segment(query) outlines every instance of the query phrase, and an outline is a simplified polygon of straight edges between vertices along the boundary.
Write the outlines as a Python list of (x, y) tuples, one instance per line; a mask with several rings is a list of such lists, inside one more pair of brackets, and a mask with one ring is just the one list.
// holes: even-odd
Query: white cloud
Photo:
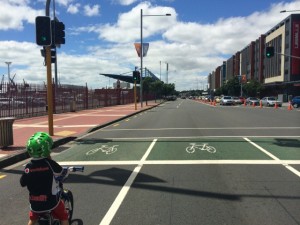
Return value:
[(74, 1), (72, 0), (55, 0), (55, 4), (56, 3), (60, 5), (67, 6)]
[[(165, 62), (169, 62), (169, 83), (176, 83), (177, 90), (197, 89), (197, 82), (206, 83), (207, 75), (231, 55), (245, 47), (252, 41), (256, 40), (261, 34), (265, 33), (290, 14), (279, 14), (282, 9), (292, 10), (300, 7), (300, 0), (295, 2), (274, 4), (267, 11), (259, 12), (254, 12), (250, 15), (242, 17), (223, 18), (214, 23), (184, 22), (178, 20), (177, 13), (174, 8), (153, 5), (148, 2), (141, 3), (125, 13), (120, 13), (116, 22), (111, 24), (97, 24), (72, 29), (72, 33), (86, 33), (95, 34), (101, 41), (95, 46), (86, 46), (88, 53), (83, 55), (75, 55), (71, 52), (64, 52), (64, 47), (58, 51), (59, 74), (62, 83), (85, 84), (96, 88), (108, 86), (108, 79), (97, 74), (102, 73), (114, 73), (118, 74), (133, 70), (134, 66), (139, 66), (140, 61), (132, 43), (140, 41), (140, 9), (143, 8), (143, 15), (172, 13), (172, 17), (143, 17), (143, 32), (144, 42), (149, 42), (150, 46), (147, 57), (144, 58), (144, 65), (159, 76), (161, 60), (162, 81), (166, 81), (166, 66)], [(0, 62), (12, 61), (12, 74), (17, 73), (16, 80), (25, 78), (26, 82), (41, 82), (46, 80), (45, 69), (43, 65), (43, 60), (35, 43), (7, 41), (0, 41)], [(5, 2), (1, 3), (0, 14), (0, 30), (11, 29), (22, 29), (23, 23), (28, 22), (34, 23), (35, 14), (40, 12), (28, 7), (28, 1), (23, 0), (22, 4), (16, 5), (19, 1), (15, 0), (14, 4)], [(100, 6), (86, 6), (89, 15), (99, 15)], [(64, 1), (69, 7), (78, 5), (74, 2)], [(102, 40), (105, 40), (105, 45), (101, 46)], [(71, 35), (67, 38), (79, 38)], [(0, 66), (5, 69), (4, 62)], [(6, 28), (5, 23), (11, 23)]]
[(70, 4), (68, 7), (67, 12), (71, 13), (72, 14), (77, 14), (79, 12), (80, 4), (78, 3), (74, 4)]
[(24, 22), (30, 23), (34, 23), (35, 19), (36, 16), (41, 15), (42, 15), (43, 11), (41, 10), (36, 10), (28, 6), (28, 1), (25, 0), (21, 1), (13, 0), (15, 1), (9, 0), (11, 1), (6, 1), (0, 2), (1, 5), (0, 10), (0, 30), (22, 30), (24, 26)]
[(95, 16), (99, 15), (100, 11), (99, 13), (100, 9), (100, 5), (96, 5), (92, 6), (88, 5), (85, 5), (84, 8), (84, 14), (87, 16), (92, 17), (90, 16)]
[(117, 3), (121, 5), (130, 5), (138, 1), (139, 0), (116, 0)]

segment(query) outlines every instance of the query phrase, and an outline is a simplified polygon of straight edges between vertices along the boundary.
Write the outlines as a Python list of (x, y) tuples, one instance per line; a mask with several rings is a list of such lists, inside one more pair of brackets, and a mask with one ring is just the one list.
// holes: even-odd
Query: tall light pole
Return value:
[(161, 60), (160, 62), (160, 82), (161, 80)]
[(280, 13), (291, 12), (293, 12), (300, 11), (300, 10), (283, 10), (281, 11), (280, 12)]
[(8, 81), (10, 84), (10, 66), (12, 62), (4, 62), (7, 64), (8, 68)]
[(148, 16), (171, 16), (171, 14), (152, 15), (143, 15), (143, 9), (141, 9), (141, 13), (140, 18), (141, 21), (140, 26), (140, 35), (141, 33), (140, 42), (141, 46), (140, 55), (140, 71), (141, 69), (140, 78), (140, 95), (141, 107), (143, 107), (143, 75), (143, 43), (143, 17)]
[(168, 73), (169, 63), (165, 62), (166, 64), (166, 84), (168, 84)]

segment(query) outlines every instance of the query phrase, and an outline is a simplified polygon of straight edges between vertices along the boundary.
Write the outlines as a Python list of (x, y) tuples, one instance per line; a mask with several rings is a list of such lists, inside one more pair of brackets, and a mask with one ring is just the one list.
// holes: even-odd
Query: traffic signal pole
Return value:
[[(52, 81), (51, 62), (51, 46), (46, 46), (46, 58), (47, 76), (47, 94), (48, 112), (48, 131), (50, 136), (52, 136), (54, 135), (53, 122), (53, 104)], [(47, 0), (46, 5), (45, 12), (46, 16), (49, 16), (50, 12), (49, 14), (50, 4), (51, 0)]]
[(136, 89), (136, 81), (134, 81), (134, 98), (135, 106), (135, 110), (137, 110), (137, 102)]
[(47, 94), (48, 112), (48, 125), (49, 135), (52, 136), (54, 135), (53, 124), (53, 96), (52, 83), (51, 58), (51, 46), (47, 46), (46, 49), (46, 58), (47, 76)]

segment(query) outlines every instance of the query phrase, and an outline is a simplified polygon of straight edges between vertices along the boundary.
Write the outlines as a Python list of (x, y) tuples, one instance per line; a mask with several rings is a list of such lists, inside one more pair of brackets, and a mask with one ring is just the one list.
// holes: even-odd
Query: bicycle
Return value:
[[(64, 172), (62, 173), (65, 174), (61, 176), (56, 178), (56, 179), (59, 183), (59, 187), (60, 189), (59, 193), (60, 197), (63, 201), (65, 206), (65, 208), (68, 214), (68, 218), (70, 225), (72, 220), (74, 205), (74, 200), (72, 192), (70, 190), (63, 187), (63, 183), (66, 179), (68, 175), (68, 171), (72, 172), (76, 172), (78, 171), (83, 172), (84, 170), (84, 166), (77, 166), (75, 167), (63, 167)], [(51, 211), (49, 211), (45, 213), (41, 213), (39, 216), (38, 223), (40, 225), (60, 225), (60, 221), (52, 215)]]
[(117, 151), (117, 148), (116, 147), (120, 145), (114, 145), (110, 147), (107, 145), (103, 145), (99, 148), (93, 149), (88, 151), (87, 153), (86, 151), (86, 155), (91, 155), (101, 150), (101, 151), (106, 153), (107, 154), (111, 154)]
[(187, 152), (190, 153), (194, 153), (196, 150), (197, 149), (204, 151), (206, 151), (210, 153), (215, 153), (216, 151), (216, 149), (212, 146), (210, 146), (206, 143), (205, 143), (198, 145), (195, 143), (190, 143), (191, 146), (188, 146), (186, 149)]

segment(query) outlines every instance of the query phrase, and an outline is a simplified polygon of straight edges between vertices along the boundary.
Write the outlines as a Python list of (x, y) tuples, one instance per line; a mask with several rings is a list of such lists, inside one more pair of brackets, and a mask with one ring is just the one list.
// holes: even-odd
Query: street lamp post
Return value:
[(168, 75), (169, 63), (165, 62), (166, 64), (166, 84), (168, 84)]
[(154, 15), (143, 15), (143, 9), (141, 9), (141, 13), (140, 18), (141, 21), (140, 26), (140, 35), (141, 33), (140, 40), (141, 47), (140, 54), (140, 71), (141, 69), (140, 78), (140, 95), (141, 107), (143, 107), (143, 75), (143, 43), (143, 17), (148, 16), (171, 16), (171, 14)]
[(280, 13), (293, 12), (295, 12), (300, 11), (300, 10), (283, 10), (281, 11), (280, 12)]
[(4, 62), (7, 64), (8, 68), (8, 81), (10, 84), (10, 64), (13, 62)]

